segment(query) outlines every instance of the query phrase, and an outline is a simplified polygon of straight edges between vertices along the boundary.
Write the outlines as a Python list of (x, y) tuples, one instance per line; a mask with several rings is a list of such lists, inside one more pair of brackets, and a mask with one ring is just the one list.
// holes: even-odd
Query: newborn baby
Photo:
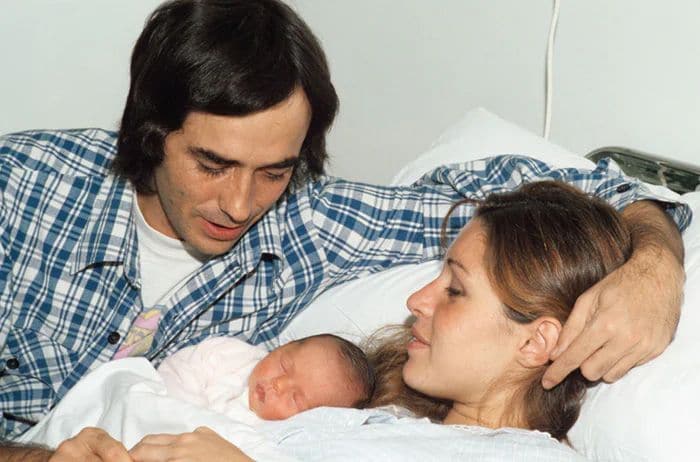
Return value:
[(260, 347), (251, 345), (235, 338), (221, 337), (206, 339), (198, 345), (187, 347), (166, 358), (157, 369), (168, 389), (168, 395), (221, 412), (237, 420), (252, 424), (258, 419), (273, 420), (285, 419), (302, 411), (322, 406), (345, 407), (361, 407), (370, 399), (374, 386), (374, 375), (362, 350), (351, 342), (331, 334), (319, 334), (285, 344), (268, 353)]

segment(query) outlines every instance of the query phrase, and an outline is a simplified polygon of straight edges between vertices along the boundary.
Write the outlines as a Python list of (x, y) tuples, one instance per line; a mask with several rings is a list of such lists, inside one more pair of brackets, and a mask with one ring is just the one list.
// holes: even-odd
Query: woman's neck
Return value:
[(479, 405), (477, 406), (454, 402), (452, 407), (443, 421), (443, 424), (450, 425), (461, 425), (480, 426), (490, 428), (512, 427), (521, 428), (527, 428), (526, 422), (522, 418), (522, 412), (506, 412), (507, 408), (502, 401), (496, 405)]

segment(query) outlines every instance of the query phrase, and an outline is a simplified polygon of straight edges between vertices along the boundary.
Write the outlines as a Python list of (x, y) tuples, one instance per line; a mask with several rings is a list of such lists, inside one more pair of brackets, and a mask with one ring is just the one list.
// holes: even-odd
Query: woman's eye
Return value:
[(456, 297), (462, 295), (462, 291), (453, 287), (448, 286), (448, 287), (445, 288), (446, 294), (447, 292), (448, 297)]

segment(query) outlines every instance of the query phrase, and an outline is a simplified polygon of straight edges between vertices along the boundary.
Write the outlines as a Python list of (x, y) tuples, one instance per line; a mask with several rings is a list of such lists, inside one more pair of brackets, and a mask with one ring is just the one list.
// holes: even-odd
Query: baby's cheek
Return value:
[(273, 399), (269, 399), (264, 403), (259, 403), (257, 409), (254, 410), (257, 415), (261, 418), (267, 420), (281, 420), (289, 417), (288, 412), (285, 407), (280, 405), (278, 401)]

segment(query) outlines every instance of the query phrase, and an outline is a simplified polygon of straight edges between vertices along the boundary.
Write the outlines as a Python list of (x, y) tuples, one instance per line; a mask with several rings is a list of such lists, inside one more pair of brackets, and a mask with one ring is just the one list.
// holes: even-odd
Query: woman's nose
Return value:
[(435, 291), (438, 290), (437, 283), (437, 279), (436, 279), (410, 295), (407, 301), (407, 307), (412, 314), (417, 317), (431, 317), (434, 310), (436, 300)]

